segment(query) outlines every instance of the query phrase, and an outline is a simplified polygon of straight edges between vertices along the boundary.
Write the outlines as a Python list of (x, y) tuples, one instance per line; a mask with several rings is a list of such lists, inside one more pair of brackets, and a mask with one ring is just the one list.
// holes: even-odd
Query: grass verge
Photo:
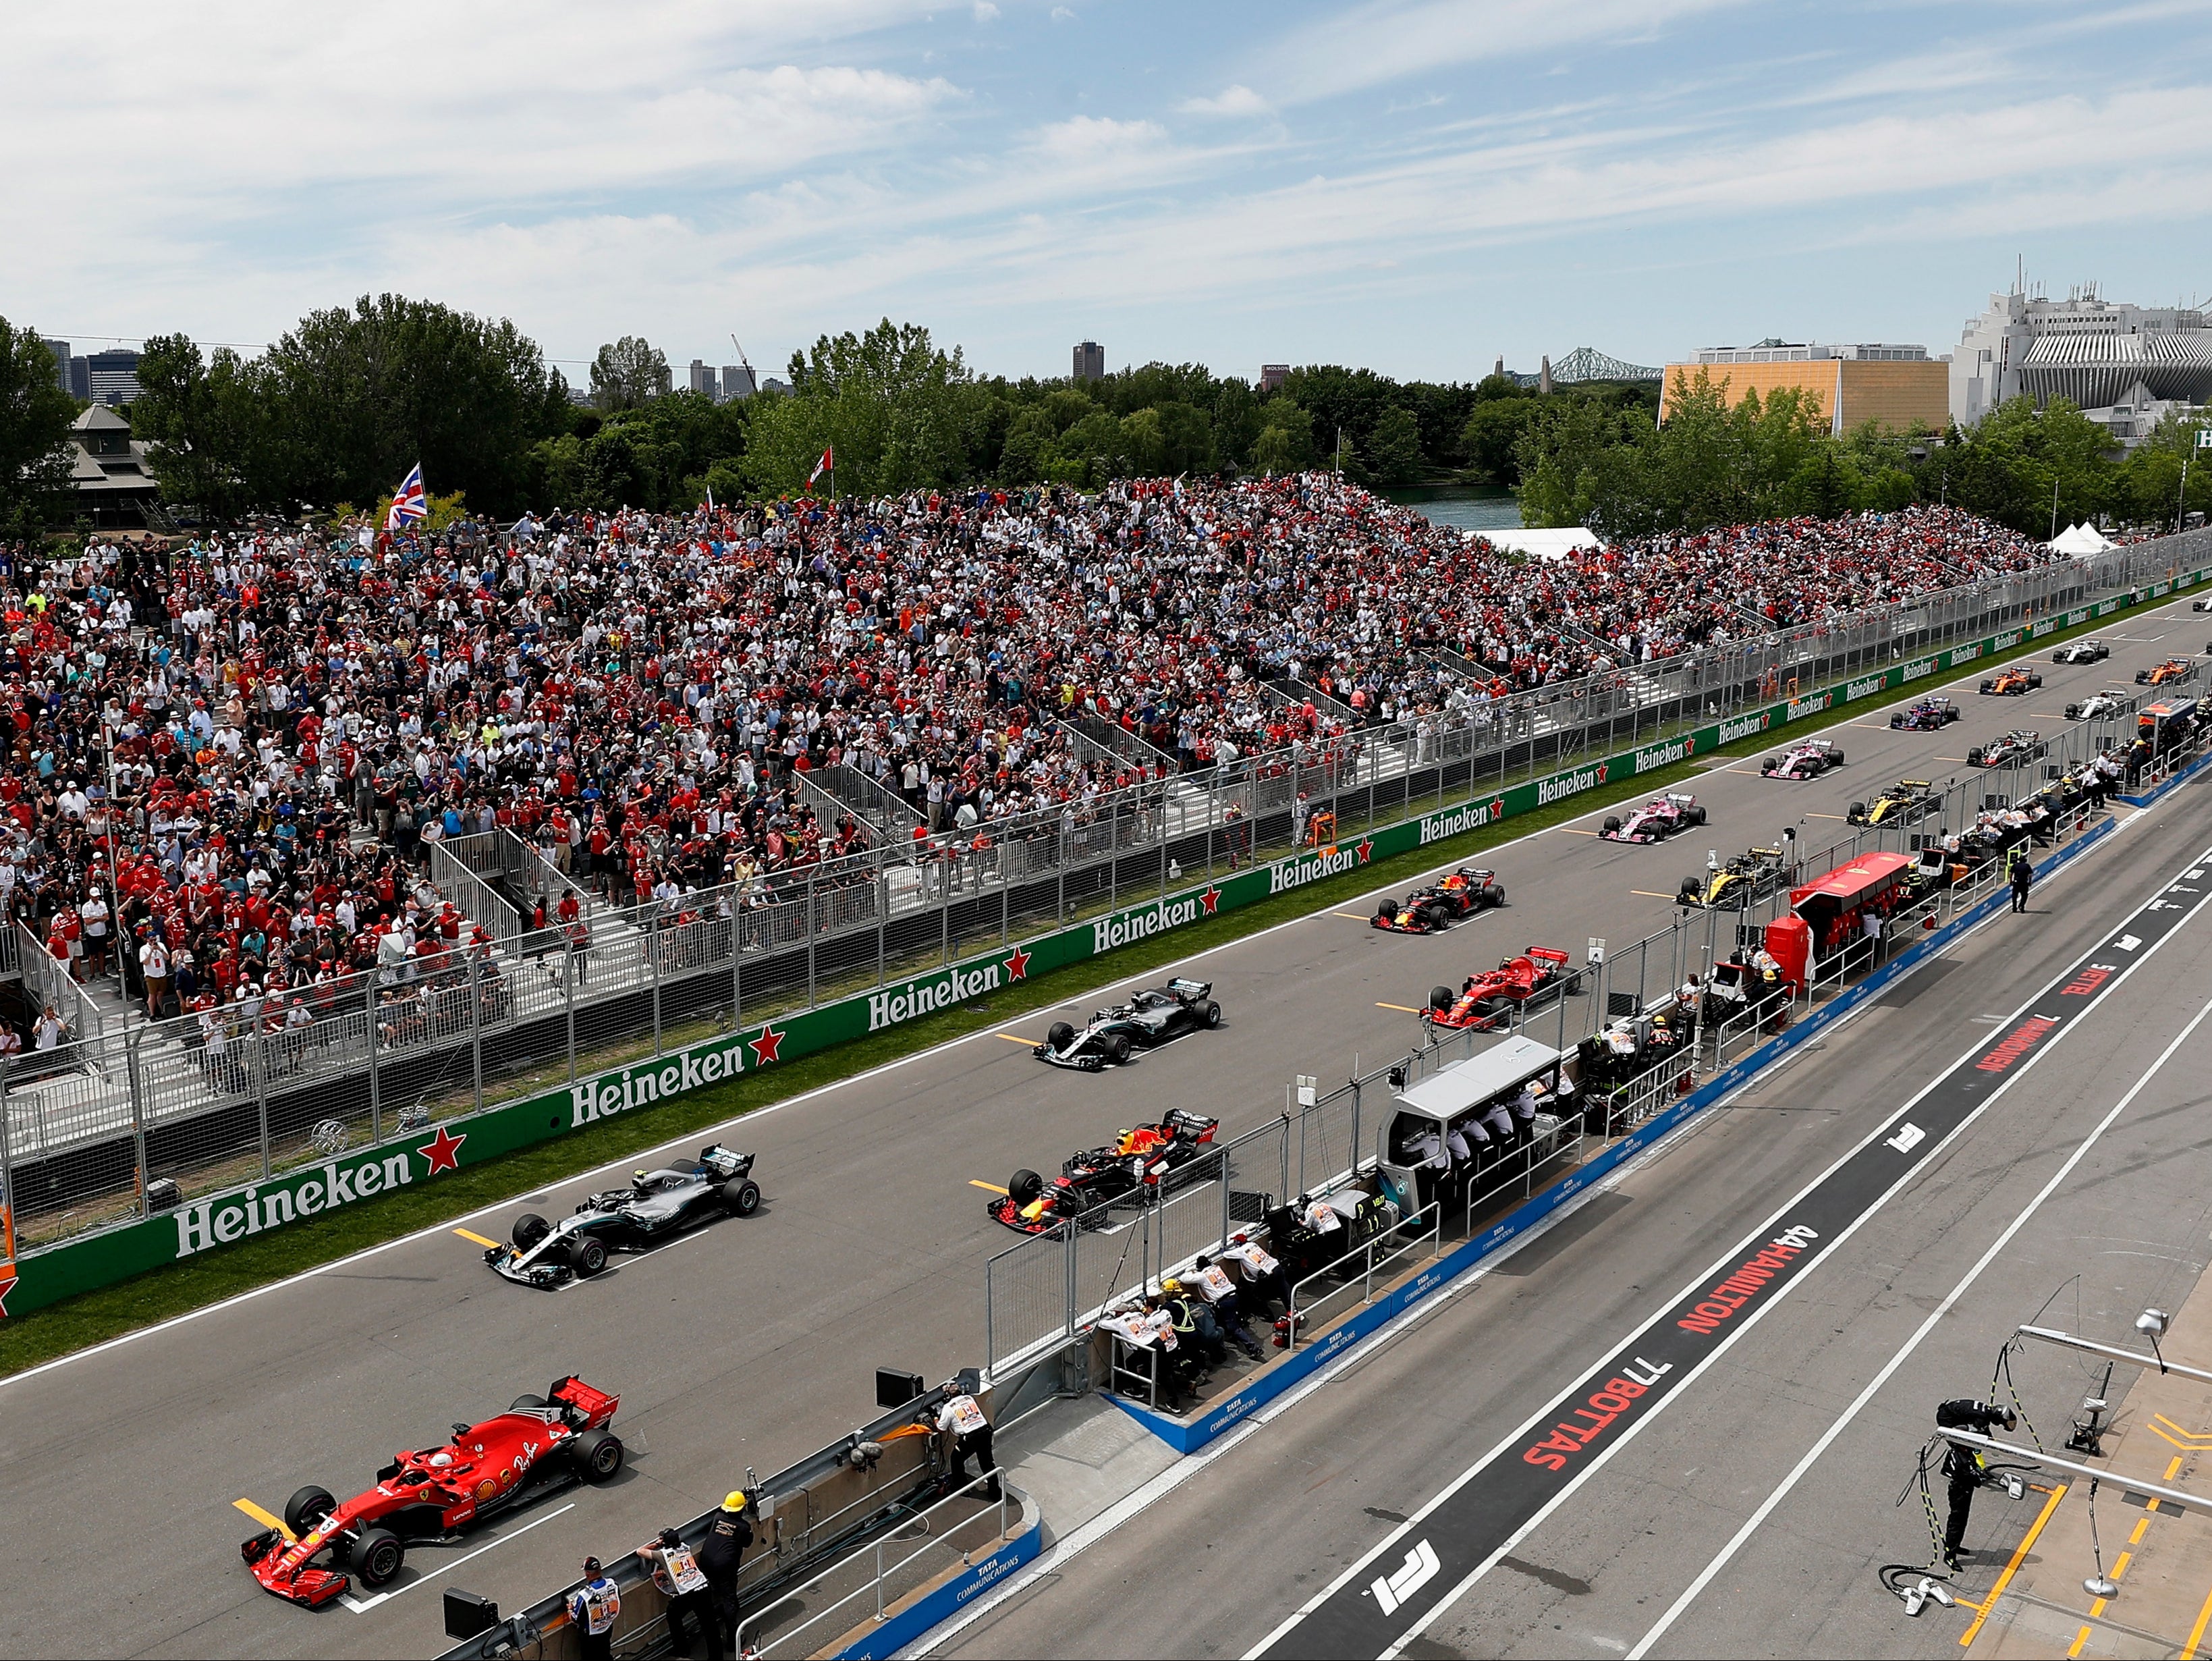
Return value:
[[(952, 1009), (714, 1088), (469, 1167), (433, 1185), (408, 1190), (198, 1255), (192, 1259), (0, 1323), (0, 1378), (502, 1202), (514, 1201), (582, 1172), (959, 1037), (994, 1027), (1069, 1000), (1092, 987), (1178, 961), (1279, 923), (1333, 909), (1348, 898), (1473, 857), (1485, 849), (1703, 776), (1716, 759), (1753, 754), (1853, 719), (1875, 705), (1844, 704), (1778, 731), (1758, 734), (1671, 768), (1591, 792), (1252, 905), (1003, 989), (985, 1009)], [(2022, 647), (2038, 652), (2097, 628), (2091, 623)]]

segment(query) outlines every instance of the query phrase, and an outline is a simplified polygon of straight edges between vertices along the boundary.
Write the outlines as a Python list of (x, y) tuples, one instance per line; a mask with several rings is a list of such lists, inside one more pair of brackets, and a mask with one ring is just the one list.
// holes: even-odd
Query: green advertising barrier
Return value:
[(18, 1262), (14, 1288), (0, 1284), (0, 1312), (25, 1312), (290, 1223), (437, 1178), (439, 1175), (972, 1001), (1000, 988), (1320, 881), (1686, 760), (1844, 705), (1881, 695), (2201, 581), (2202, 569), (2033, 625), (2016, 628), (1708, 724), (1667, 740), (1516, 784), (1371, 831), (1359, 842), (1300, 853), (802, 1013), (596, 1074), (564, 1087), (443, 1123), (426, 1139), (419, 1132), (38, 1250)]

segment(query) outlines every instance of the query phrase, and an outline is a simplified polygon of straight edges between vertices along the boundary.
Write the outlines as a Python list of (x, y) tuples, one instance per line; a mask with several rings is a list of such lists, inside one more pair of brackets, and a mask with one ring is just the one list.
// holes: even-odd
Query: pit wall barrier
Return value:
[[(1168, 1445), (1184, 1454), (1195, 1452), (1304, 1381), (1420, 1301), (1499, 1251), (1583, 1190), (1597, 1183), (1772, 1065), (1946, 950), (1972, 928), (2010, 904), (2009, 889), (2002, 887), (1927, 934), (1873, 973), (1650, 1117), (1553, 1185), (1498, 1220), (1481, 1234), (1436, 1259), (1415, 1276), (1370, 1303), (1329, 1331), (1262, 1369), (1236, 1391), (1184, 1421), (1116, 1395), (1109, 1398)], [(2113, 832), (2114, 822), (2107, 818), (2036, 867), (2038, 880), (2046, 879)], [(2160, 795), (2183, 782), (2179, 776), (2157, 792)]]
[(1829, 688), (1739, 713), (1668, 740), (1589, 762), (1374, 830), (1358, 842), (1302, 851), (802, 1013), (697, 1042), (651, 1060), (609, 1069), (560, 1088), (443, 1121), (426, 1134), (419, 1130), (27, 1253), (0, 1270), (0, 1314), (26, 1312), (198, 1256), (208, 1250), (436, 1178), (441, 1175), (967, 1003), (1012, 984), (1331, 878), (1691, 759), (1849, 704), (1877, 699), (2032, 645), (2042, 638), (2197, 586), (2212, 570), (2202, 569), (1974, 641), (1908, 660)]

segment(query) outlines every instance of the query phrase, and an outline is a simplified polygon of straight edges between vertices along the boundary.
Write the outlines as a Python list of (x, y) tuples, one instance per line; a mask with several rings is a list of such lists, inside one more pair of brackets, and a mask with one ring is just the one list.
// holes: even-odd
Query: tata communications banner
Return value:
[[(2015, 630), (1708, 725), (1665, 741), (1509, 787), (1375, 830), (1360, 841), (1309, 850), (1181, 891), (830, 1005), (597, 1074), (571, 1086), (448, 1122), (426, 1140), (421, 1132), (33, 1253), (19, 1262), (13, 1292), (0, 1280), (0, 1313), (27, 1311), (251, 1237), (434, 1180), (466, 1165), (981, 999), (1028, 978), (1422, 848), (1683, 762), (1850, 703), (1886, 695), (1929, 676), (2018, 646), (2026, 634)], [(2130, 602), (2118, 599), (2094, 609), (2099, 616)]]

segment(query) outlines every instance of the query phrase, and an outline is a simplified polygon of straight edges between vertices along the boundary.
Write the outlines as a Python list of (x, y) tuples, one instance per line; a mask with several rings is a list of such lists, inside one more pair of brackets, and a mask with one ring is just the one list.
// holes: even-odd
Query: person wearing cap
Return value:
[(1248, 1232), (1239, 1232), (1219, 1255), (1223, 1259), (1238, 1263), (1243, 1288), (1255, 1293), (1250, 1304), (1263, 1317), (1276, 1305), (1280, 1305), (1286, 1313), (1290, 1306), (1291, 1287), (1279, 1260), (1251, 1240)]
[(1209, 1315), (1218, 1335), (1235, 1342), (1250, 1360), (1261, 1360), (1261, 1350), (1246, 1326), (1236, 1281), (1210, 1256), (1201, 1254), (1195, 1259), (1192, 1269), (1179, 1277), (1186, 1287), (1203, 1300), (1202, 1311)]
[(617, 1584), (605, 1574), (600, 1561), (593, 1555), (583, 1561), (583, 1583), (568, 1593), (564, 1601), (568, 1617), (578, 1633), (580, 1654), (586, 1661), (611, 1661), (611, 1630), (619, 1614), (622, 1603)]
[(993, 1431), (988, 1419), (972, 1394), (957, 1390), (945, 1400), (935, 1415), (936, 1429), (951, 1439), (949, 1480), (956, 1488), (967, 1482), (967, 1458), (972, 1451), (982, 1473), (988, 1479), (981, 1494), (986, 1501), (999, 1501), (1001, 1494), (993, 1449)]
[(734, 1637), (738, 1621), (738, 1584), (743, 1549), (755, 1538), (749, 1518), (747, 1496), (742, 1489), (729, 1492), (708, 1524), (708, 1534), (698, 1553), (698, 1564), (708, 1582), (711, 1601), (722, 1627)]
[(648, 1569), (666, 1602), (665, 1628), (676, 1653), (687, 1654), (686, 1628), (696, 1622), (700, 1634), (700, 1652), (707, 1661), (720, 1661), (721, 1646), (714, 1598), (706, 1573), (675, 1528), (664, 1527), (654, 1539), (639, 1547), (635, 1555)]

